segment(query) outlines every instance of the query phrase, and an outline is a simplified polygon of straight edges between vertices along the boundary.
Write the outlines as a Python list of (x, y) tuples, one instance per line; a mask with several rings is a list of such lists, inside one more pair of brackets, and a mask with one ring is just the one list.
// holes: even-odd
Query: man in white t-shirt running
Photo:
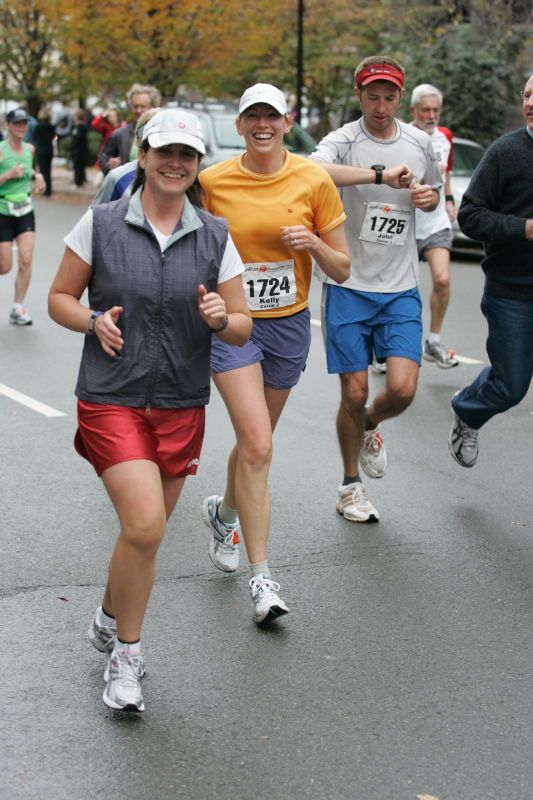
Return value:
[(419, 258), (428, 262), (431, 273), (433, 286), (430, 298), (430, 331), (424, 342), (424, 359), (436, 363), (438, 367), (445, 369), (457, 366), (459, 362), (452, 352), (445, 348), (441, 341), (441, 331), (450, 296), (450, 254), (453, 240), (452, 225), (457, 213), (451, 192), (450, 175), (453, 165), (452, 132), (447, 128), (438, 126), (442, 105), (442, 94), (439, 89), (430, 84), (420, 84), (412, 91), (411, 100), (412, 125), (429, 134), (440, 168), (444, 184), (444, 192), (441, 196), (437, 208), (428, 215), (415, 210), (416, 235)]
[[(369, 477), (378, 478), (384, 475), (387, 463), (386, 451), (379, 428), (380, 423), (403, 412), (410, 404), (415, 394), (422, 354), (421, 300), (418, 289), (419, 264), (414, 229), (414, 209), (430, 211), (437, 207), (442, 179), (428, 134), (395, 118), (404, 89), (404, 70), (398, 62), (386, 56), (377, 56), (362, 60), (355, 72), (355, 93), (361, 104), (362, 118), (328, 134), (320, 143), (311, 157), (326, 169), (340, 190), (347, 218), (345, 225), (351, 258), (351, 276), (340, 286), (334, 286), (323, 275), (323, 320), (328, 372), (340, 374), (341, 401), (337, 417), (337, 431), (345, 474), (338, 490), (336, 509), (347, 520), (355, 522), (377, 522), (380, 516), (369, 500), (359, 474), (359, 466)], [(368, 407), (368, 370), (374, 351), (379, 362), (387, 362), (386, 385)], [(389, 168), (400, 162), (406, 165), (404, 188), (392, 188), (387, 179)], [(361, 182), (361, 167), (367, 167), (368, 180)]]

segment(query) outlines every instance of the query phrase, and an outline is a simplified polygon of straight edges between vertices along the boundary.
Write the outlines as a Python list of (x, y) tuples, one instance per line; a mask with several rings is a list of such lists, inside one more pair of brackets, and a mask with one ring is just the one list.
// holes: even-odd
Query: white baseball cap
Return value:
[(246, 90), (240, 98), (239, 107), (239, 115), (252, 105), (261, 103), (272, 106), (280, 115), (287, 115), (287, 104), (283, 92), (271, 84), (257, 83)]
[(153, 116), (144, 126), (142, 133), (142, 141), (148, 140), (150, 147), (157, 148), (172, 144), (180, 144), (189, 145), (204, 156), (206, 152), (203, 129), (199, 118), (191, 112), (181, 109), (163, 109)]

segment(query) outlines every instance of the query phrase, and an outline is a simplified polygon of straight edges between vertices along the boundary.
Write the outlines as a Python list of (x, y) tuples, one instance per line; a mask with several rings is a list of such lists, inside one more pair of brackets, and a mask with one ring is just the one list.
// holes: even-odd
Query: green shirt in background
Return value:
[(31, 182), (33, 171), (33, 156), (30, 148), (26, 143), (22, 143), (22, 152), (14, 154), (6, 140), (0, 144), (0, 174), (7, 172), (15, 165), (20, 164), (24, 168), (23, 177), (11, 179), (0, 185), (0, 214), (10, 216), (20, 216), (29, 213), (34, 209), (31, 197)]

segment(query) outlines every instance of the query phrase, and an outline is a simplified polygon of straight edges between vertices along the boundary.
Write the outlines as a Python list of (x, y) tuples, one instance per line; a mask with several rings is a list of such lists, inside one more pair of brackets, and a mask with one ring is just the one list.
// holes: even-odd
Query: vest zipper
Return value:
[[(159, 338), (161, 309), (163, 294), (163, 269), (165, 262), (165, 253), (160, 253), (161, 259), (161, 271), (159, 289), (159, 295), (158, 310), (156, 351), (154, 365), (152, 372), (146, 402), (145, 411), (148, 415), (151, 410), (151, 403), (153, 387), (155, 382), (158, 362), (158, 356)], [(155, 234), (152, 238), (156, 239)]]

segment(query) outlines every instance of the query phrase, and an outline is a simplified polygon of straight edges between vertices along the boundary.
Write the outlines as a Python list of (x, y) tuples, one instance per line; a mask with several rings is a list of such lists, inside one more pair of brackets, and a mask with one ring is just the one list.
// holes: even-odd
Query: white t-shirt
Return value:
[[(394, 189), (384, 185), (371, 184), (339, 188), (339, 192), (348, 217), (345, 228), (352, 261), (351, 275), (341, 286), (361, 291), (390, 293), (410, 290), (418, 285), (419, 265), (415, 236), (414, 211), (407, 189)], [(329, 134), (321, 141), (311, 157), (318, 162), (368, 168), (377, 163), (389, 168), (405, 161), (419, 181), (439, 190), (443, 182), (428, 134), (396, 119), (396, 133), (391, 139), (383, 140), (368, 134), (361, 119), (348, 124)], [(318, 271), (319, 278), (333, 284), (322, 272)]]
[[(415, 217), (416, 239), (423, 240), (436, 233), (443, 230), (451, 229), (451, 223), (446, 210), (444, 191), (440, 195), (438, 207), (433, 211), (427, 213), (417, 209), (415, 211)], [(442, 130), (437, 127), (430, 136), (431, 142), (436, 155), (443, 182), (444, 184), (451, 160), (452, 145), (448, 138)]]
[[(71, 231), (64, 239), (65, 244), (90, 266), (92, 265), (93, 214), (92, 209), (89, 208)], [(223, 283), (242, 273), (244, 269), (241, 259), (229, 233), (228, 238), (219, 272), (218, 284)], [(149, 223), (159, 243), (162, 252), (164, 252), (170, 236), (162, 233)]]

